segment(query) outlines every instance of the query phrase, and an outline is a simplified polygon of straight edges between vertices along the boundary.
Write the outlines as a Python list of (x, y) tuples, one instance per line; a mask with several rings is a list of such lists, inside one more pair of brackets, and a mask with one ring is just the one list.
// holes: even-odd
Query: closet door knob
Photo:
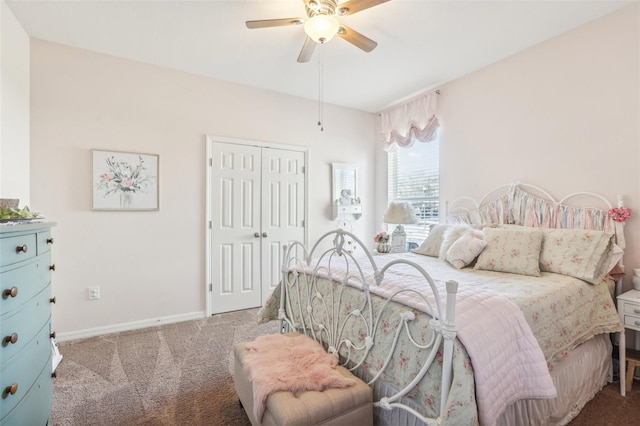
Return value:
[(15, 298), (18, 294), (18, 289), (17, 287), (13, 287), (10, 289), (5, 289), (2, 294), (4, 299), (8, 298), (9, 297)]
[(10, 394), (10, 395), (14, 395), (17, 392), (18, 388), (18, 384), (16, 383), (11, 384), (13, 385), (8, 386), (3, 390), (3, 394), (2, 397), (5, 398)]
[(268, 236), (267, 232), (263, 232), (262, 235), (263, 238), (267, 238)]
[(259, 232), (255, 232), (254, 235), (255, 238), (260, 238), (260, 234)]
[(16, 251), (17, 253), (24, 252), (22, 253), (27, 253), (28, 249), (28, 247), (25, 243), (24, 245), (16, 247)]
[(18, 334), (14, 332), (12, 334), (5, 337), (4, 336), (3, 342), (3, 346), (6, 346), (10, 344), (15, 344), (18, 340)]

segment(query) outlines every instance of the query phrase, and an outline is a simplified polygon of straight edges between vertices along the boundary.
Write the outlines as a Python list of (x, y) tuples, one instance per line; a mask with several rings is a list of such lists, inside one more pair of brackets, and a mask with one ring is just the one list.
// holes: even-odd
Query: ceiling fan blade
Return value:
[(299, 63), (305, 63), (309, 61), (314, 51), (315, 47), (317, 43), (307, 36), (305, 42), (299, 55), (297, 61)]
[(293, 25), (299, 25), (303, 23), (305, 19), (299, 18), (287, 18), (283, 19), (257, 20), (250, 21), (246, 21), (247, 28), (252, 29), (284, 26)]
[(366, 52), (370, 52), (377, 46), (376, 42), (368, 38), (360, 33), (345, 25), (340, 25), (337, 35), (348, 42), (365, 51)]
[(352, 15), (356, 13), (389, 1), (390, 0), (349, 0), (343, 3), (342, 3), (337, 6), (337, 14), (340, 16)]

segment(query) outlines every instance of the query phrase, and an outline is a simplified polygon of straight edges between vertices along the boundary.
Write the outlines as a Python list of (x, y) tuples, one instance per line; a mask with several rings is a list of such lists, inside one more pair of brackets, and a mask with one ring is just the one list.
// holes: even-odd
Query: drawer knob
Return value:
[(16, 247), (16, 251), (17, 253), (24, 252), (22, 253), (27, 253), (28, 249), (28, 247), (25, 243), (24, 245)]
[(56, 338), (56, 334), (55, 331), (51, 333), (50, 334), (50, 338), (56, 339), (54, 338)]
[(9, 344), (15, 344), (18, 340), (18, 334), (14, 332), (10, 335), (4, 337), (3, 342), (3, 346), (7, 346)]
[(54, 239), (52, 238), (48, 238), (46, 241), (47, 244), (52, 244), (54, 243)]
[(640, 321), (636, 320), (635, 322), (634, 320), (634, 325), (636, 326), (640, 326)]
[(640, 314), (640, 309), (636, 308), (632, 311), (636, 314)]
[(14, 298), (18, 295), (18, 289), (17, 287), (13, 287), (10, 289), (5, 289), (2, 294), (3, 294), (3, 298), (5, 299), (9, 297)]
[(3, 390), (3, 394), (2, 397), (5, 398), (10, 394), (11, 395), (15, 395), (18, 389), (18, 384), (16, 383), (11, 384), (13, 385), (8, 386)]
[(49, 270), (54, 271), (54, 273), (56, 269), (55, 264), (53, 264), (49, 266)]
[(55, 372), (52, 372), (51, 377), (53, 378), (57, 378), (57, 372), (53, 371)]
[(51, 303), (55, 304), (56, 302), (56, 297), (52, 297), (54, 298), (50, 298), (50, 303)]

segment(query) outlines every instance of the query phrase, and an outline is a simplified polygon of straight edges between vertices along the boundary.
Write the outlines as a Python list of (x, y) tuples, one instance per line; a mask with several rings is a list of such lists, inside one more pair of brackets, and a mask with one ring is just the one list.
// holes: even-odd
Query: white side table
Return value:
[[(633, 289), (617, 296), (617, 306), (621, 321), (625, 329), (640, 331), (640, 291)], [(622, 396), (625, 396), (626, 390), (626, 342), (625, 331), (620, 333), (619, 346), (619, 361), (620, 391)]]

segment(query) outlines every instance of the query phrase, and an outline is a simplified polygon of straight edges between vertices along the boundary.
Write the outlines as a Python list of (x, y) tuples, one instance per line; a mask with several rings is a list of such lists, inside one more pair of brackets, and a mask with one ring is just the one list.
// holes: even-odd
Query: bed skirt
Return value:
[[(532, 400), (518, 401), (507, 408), (499, 420), (498, 425), (530, 424), (565, 425), (578, 415), (586, 403), (592, 399), (607, 383), (612, 381), (613, 368), (612, 359), (612, 346), (609, 333), (597, 336), (574, 349), (567, 357), (556, 363), (551, 374), (555, 386), (558, 392), (558, 398), (543, 400)], [(522, 419), (528, 419), (527, 423), (523, 423)]]
[[(555, 364), (551, 376), (558, 392), (558, 397), (553, 399), (529, 400), (522, 400), (512, 404), (505, 410), (497, 422), (497, 426), (512, 425), (566, 425), (581, 411), (585, 404), (593, 398), (607, 383), (612, 381), (613, 366), (612, 361), (612, 346), (609, 334), (601, 334), (577, 347), (565, 358)], [(402, 410), (395, 410), (387, 411), (377, 407), (374, 412), (374, 425), (389, 425), (418, 426), (424, 424), (409, 413)], [(384, 396), (391, 395), (396, 392), (392, 387), (384, 383), (376, 383), (373, 388), (375, 401)], [(403, 402), (420, 411), (420, 407), (408, 398), (404, 398)], [(366, 373), (360, 369), (355, 372), (360, 377), (367, 377)]]

